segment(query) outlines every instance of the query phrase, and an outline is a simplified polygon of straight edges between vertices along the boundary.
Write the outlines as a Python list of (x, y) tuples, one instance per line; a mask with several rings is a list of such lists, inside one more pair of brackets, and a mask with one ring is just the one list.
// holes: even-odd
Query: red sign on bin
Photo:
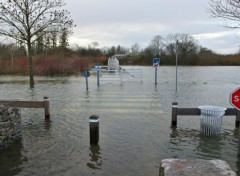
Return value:
[(230, 101), (231, 105), (235, 107), (236, 109), (240, 110), (240, 87), (239, 87), (236, 89), (232, 92), (231, 91), (230, 97)]

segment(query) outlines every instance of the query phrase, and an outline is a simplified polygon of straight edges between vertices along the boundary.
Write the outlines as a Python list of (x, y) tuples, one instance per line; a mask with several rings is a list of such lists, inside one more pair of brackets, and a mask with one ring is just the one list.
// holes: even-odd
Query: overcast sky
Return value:
[(239, 50), (240, 30), (229, 30), (223, 27), (225, 23), (223, 19), (211, 18), (209, 13), (207, 11), (209, 0), (125, 0), (65, 0), (66, 4), (67, 4), (65, 8), (70, 11), (72, 19), (77, 26), (74, 29), (74, 33), (70, 38), (70, 45), (88, 46), (91, 42), (98, 42), (100, 47), (107, 47), (120, 45), (126, 47), (131, 47), (134, 43), (138, 43), (143, 48), (149, 45), (152, 38), (157, 35), (161, 35), (165, 37), (169, 34), (183, 33), (194, 36), (200, 46), (206, 47), (218, 53), (228, 54), (229, 53), (235, 53)]

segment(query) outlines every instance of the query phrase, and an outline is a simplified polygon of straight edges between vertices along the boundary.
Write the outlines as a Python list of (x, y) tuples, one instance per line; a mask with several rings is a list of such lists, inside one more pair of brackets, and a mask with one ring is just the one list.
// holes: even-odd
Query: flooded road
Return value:
[[(142, 82), (138, 79), (129, 81), (125, 79), (122, 84), (118, 81), (100, 81), (100, 87), (97, 86), (96, 74), (89, 77), (89, 91), (86, 92), (85, 78), (81, 76), (59, 77), (35, 77), (36, 85), (34, 89), (29, 89), (28, 76), (0, 76), (0, 99), (41, 100), (47, 95), (50, 99), (51, 122), (45, 122), (43, 109), (21, 109), (22, 115), (23, 136), (21, 140), (10, 148), (0, 152), (0, 175), (79, 175), (88, 176), (92, 175), (109, 176), (115, 175), (124, 176), (130, 176), (159, 175), (160, 160), (168, 158), (205, 159), (221, 159), (228, 162), (234, 171), (238, 171), (237, 156), (238, 131), (235, 127), (235, 117), (224, 116), (221, 135), (217, 137), (211, 137), (200, 134), (200, 116), (178, 117), (178, 128), (171, 128), (171, 103), (177, 100), (179, 107), (197, 107), (201, 105), (213, 105), (225, 107), (230, 107), (229, 100), (230, 92), (240, 85), (239, 72), (239, 67), (178, 67), (178, 92), (175, 91), (175, 67), (158, 67), (158, 85), (154, 85), (154, 67), (133, 67), (141, 68), (143, 72)], [(100, 115), (100, 135), (99, 146), (89, 146), (89, 126), (88, 117), (94, 114)]]

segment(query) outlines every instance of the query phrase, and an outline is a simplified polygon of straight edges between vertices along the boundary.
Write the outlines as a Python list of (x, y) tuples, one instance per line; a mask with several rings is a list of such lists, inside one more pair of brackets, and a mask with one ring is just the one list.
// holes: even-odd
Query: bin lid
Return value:
[(205, 106), (199, 106), (198, 108), (201, 110), (206, 110), (219, 111), (224, 111), (227, 109), (225, 107), (213, 106), (207, 105), (203, 105)]
[(199, 109), (203, 110), (207, 110), (220, 111), (224, 111), (228, 109), (224, 107), (214, 106), (205, 105), (203, 106), (198, 106)]
[(201, 110), (201, 114), (206, 115), (220, 115), (220, 116), (224, 115), (226, 109), (225, 107), (221, 107), (215, 106), (203, 105), (205, 106), (201, 106), (197, 107)]

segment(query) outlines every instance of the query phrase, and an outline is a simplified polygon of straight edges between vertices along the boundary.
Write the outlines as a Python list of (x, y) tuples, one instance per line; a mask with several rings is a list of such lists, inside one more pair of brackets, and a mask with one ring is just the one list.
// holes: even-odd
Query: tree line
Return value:
[[(225, 56), (217, 54), (208, 49), (202, 47), (198, 45), (196, 40), (191, 36), (187, 34), (175, 34), (164, 37), (160, 35), (155, 36), (150, 42), (149, 46), (143, 48), (137, 43), (133, 44), (129, 49), (120, 45), (99, 49), (98, 42), (94, 42), (87, 47), (83, 47), (77, 46), (73, 48), (68, 47), (68, 38), (71, 33), (74, 25), (69, 12), (61, 7), (66, 5), (63, 0), (4, 0), (0, 2), (0, 25), (1, 23), (0, 35), (5, 36), (12, 39), (11, 44), (0, 44), (0, 57), (1, 67), (4, 68), (9, 65), (16, 67), (16, 59), (26, 57), (27, 61), (18, 62), (25, 67), (27, 62), (27, 71), (29, 75), (30, 88), (34, 88), (34, 67), (36, 63), (47, 64), (46, 60), (43, 62), (33, 58), (47, 58), (51, 59), (52, 55), (60, 54), (63, 62), (71, 60), (68, 65), (68, 69), (64, 69), (64, 64), (58, 67), (62, 71), (70, 72), (73, 63), (77, 63), (85, 67), (86, 63), (93, 63), (96, 61), (103, 64), (106, 64), (107, 57), (117, 54), (125, 54), (128, 56), (125, 59), (121, 60), (122, 64), (152, 65), (152, 57), (159, 57), (162, 64), (171, 65), (175, 64), (175, 58), (176, 52), (179, 56), (179, 65), (240, 65), (239, 56), (239, 52), (235, 54)], [(226, 26), (230, 28), (240, 28), (239, 21), (240, 0), (210, 0), (209, 12), (215, 17), (226, 19), (232, 23)], [(51, 71), (55, 69), (54, 63), (48, 64), (52, 74), (58, 71)], [(74, 59), (76, 56), (85, 57), (78, 60)], [(89, 59), (94, 57), (98, 58), (91, 61)], [(176, 47), (176, 41), (180, 42)], [(43, 64), (39, 70), (43, 70)]]
[[(69, 34), (63, 31), (58, 32), (54, 31), (37, 39), (33, 44), (32, 52), (35, 56), (42, 55), (52, 55), (53, 53), (57, 54), (62, 55), (67, 58), (72, 56), (87, 57), (91, 58), (96, 57), (106, 58), (99, 61), (94, 60), (100, 64), (107, 64), (107, 58), (112, 56), (115, 54), (124, 54), (127, 56), (120, 60), (120, 64), (151, 65), (152, 63), (152, 58), (156, 57), (161, 59), (161, 65), (174, 65), (176, 61), (176, 53), (178, 51), (179, 65), (240, 65), (240, 52), (236, 52), (235, 54), (224, 55), (218, 54), (214, 52), (207, 48), (200, 46), (197, 41), (191, 36), (187, 34), (171, 34), (166, 37), (159, 35), (154, 36), (147, 47), (142, 48), (140, 44), (135, 43), (130, 47), (125, 47), (120, 45), (100, 48), (98, 42), (94, 42), (90, 44), (86, 47), (77, 46), (69, 46), (68, 40)], [(0, 44), (0, 60), (13, 60), (27, 56), (27, 52), (24, 46), (18, 43), (13, 44)], [(178, 41), (178, 45), (176, 45), (176, 41)], [(89, 63), (93, 63), (89, 59)]]

